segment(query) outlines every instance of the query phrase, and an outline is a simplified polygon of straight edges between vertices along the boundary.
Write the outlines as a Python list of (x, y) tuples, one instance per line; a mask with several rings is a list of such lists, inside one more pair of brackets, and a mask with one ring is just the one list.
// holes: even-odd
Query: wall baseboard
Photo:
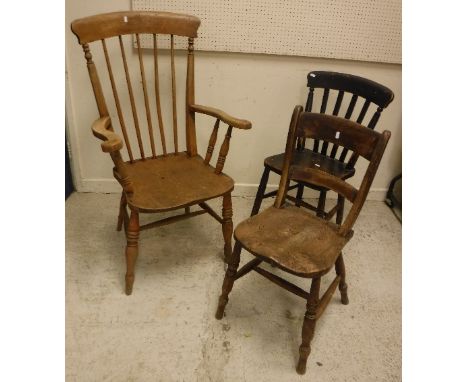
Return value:
[[(122, 189), (118, 182), (113, 179), (82, 179), (81, 184), (77, 189), (78, 192), (109, 193), (120, 193)], [(251, 184), (239, 183), (236, 184), (232, 194), (234, 196), (254, 197), (256, 195), (258, 184)], [(371, 189), (366, 199), (376, 201), (384, 201), (388, 189), (377, 188)], [(318, 198), (318, 192), (308, 189), (304, 191), (304, 198)], [(267, 185), (267, 192), (276, 189), (279, 185)], [(336, 194), (332, 192), (328, 194), (330, 199), (336, 199)]]

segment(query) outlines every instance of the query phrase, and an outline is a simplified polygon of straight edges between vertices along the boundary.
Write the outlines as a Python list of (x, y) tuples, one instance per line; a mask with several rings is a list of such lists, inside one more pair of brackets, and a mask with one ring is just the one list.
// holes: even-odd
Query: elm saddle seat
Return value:
[[(234, 180), (223, 173), (216, 174), (213, 166), (204, 164), (204, 160), (199, 155), (191, 157), (184, 152), (170, 154), (153, 159), (137, 160), (132, 163), (126, 162), (128, 172), (133, 184), (133, 194), (127, 195), (127, 203), (141, 211), (163, 212), (181, 208), (215, 198), (231, 192), (234, 187)], [(114, 167), (114, 175), (118, 181), (122, 180)], [(169, 188), (173, 192), (166, 192)]]
[(291, 205), (286, 205), (281, 208), (269, 207), (260, 214), (249, 218), (238, 225), (234, 232), (235, 239), (241, 242), (245, 249), (268, 262), (273, 263), (282, 269), (290, 272), (298, 276), (309, 277), (327, 272), (335, 263), (343, 248), (352, 236), (352, 231), (345, 237), (338, 234), (339, 226), (313, 215), (307, 211)]

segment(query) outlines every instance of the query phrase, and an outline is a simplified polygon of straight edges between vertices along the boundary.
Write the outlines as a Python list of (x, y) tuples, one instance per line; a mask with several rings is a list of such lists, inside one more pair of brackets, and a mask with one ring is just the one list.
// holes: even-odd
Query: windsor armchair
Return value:
[[(102, 151), (109, 153), (114, 163), (114, 175), (123, 188), (117, 224), (117, 231), (125, 227), (127, 240), (125, 288), (126, 294), (131, 294), (135, 278), (134, 271), (138, 250), (139, 231), (160, 226), (205, 213), (211, 214), (221, 225), (224, 238), (224, 254), (226, 259), (231, 255), (232, 215), (231, 192), (234, 186), (233, 180), (222, 172), (226, 157), (233, 128), (251, 129), (251, 122), (230, 116), (219, 109), (194, 104), (194, 41), (201, 20), (193, 16), (163, 12), (132, 12), (128, 11), (96, 15), (73, 21), (71, 27), (84, 51), (91, 83), (100, 117), (92, 125), (92, 133), (102, 141)], [(188, 37), (185, 124), (186, 150), (182, 152), (179, 147), (176, 99), (176, 81), (174, 36)], [(172, 103), (172, 130), (174, 151), (170, 152), (166, 139), (161, 103), (158, 42), (163, 34), (170, 45), (170, 56)], [(149, 140), (150, 155), (144, 154), (149, 145), (144, 141), (136, 104), (136, 97), (132, 83), (130, 66), (123, 40), (125, 36), (135, 37), (139, 71), (136, 81), (141, 81)], [(101, 45), (123, 139), (115, 132), (96, 65), (91, 54), (90, 44), (95, 42)], [(205, 114), (216, 118), (205, 158), (198, 155), (195, 122), (195, 113)], [(146, 34), (151, 38), (153, 50), (154, 102), (150, 98), (142, 50), (141, 36)], [(139, 214), (171, 211), (183, 208), (183, 213), (140, 226)], [(125, 88), (126, 84), (135, 130), (133, 136), (128, 129), (121, 100), (126, 91), (119, 91), (120, 85)], [(229, 126), (221, 147), (215, 167), (210, 165), (221, 121)], [(116, 78), (116, 67), (111, 64), (112, 55), (107, 45), (113, 42), (121, 56), (120, 71), (125, 73), (121, 84)], [(222, 196), (222, 217), (210, 208), (205, 201)], [(153, 128), (152, 107), (156, 109), (161, 144), (158, 148)], [(122, 150), (124, 146), (129, 160), (125, 162)], [(190, 207), (196, 205), (202, 209), (190, 212)], [(136, 140), (137, 154), (133, 151)]]
[[(344, 115), (344, 119), (352, 119), (353, 113), (359, 98), (363, 98), (364, 102), (356, 120), (361, 125), (372, 103), (377, 107), (369, 122), (367, 127), (373, 130), (377, 123), (383, 110), (392, 102), (394, 96), (392, 91), (386, 87), (368, 79), (353, 75), (334, 72), (320, 71), (311, 71), (307, 77), (307, 84), (309, 91), (305, 108), (305, 112), (311, 112), (313, 107), (314, 93), (315, 89), (323, 89), (322, 101), (320, 107), (320, 113), (326, 114), (328, 101), (330, 97), (330, 90), (337, 92), (336, 101), (331, 115), (338, 116), (346, 93), (352, 95)], [(292, 164), (304, 167), (317, 167), (344, 180), (353, 176), (355, 172), (354, 166), (357, 160), (357, 155), (351, 155), (346, 148), (341, 148), (335, 144), (331, 146), (326, 142), (322, 142), (318, 139), (314, 139), (311, 149), (305, 148), (305, 139), (297, 138)], [(325, 205), (328, 188), (311, 183), (297, 183), (288, 188), (288, 191), (297, 188), (296, 198), (286, 194), (286, 198), (294, 202), (296, 206), (301, 206), (316, 211), (317, 215), (328, 220), (332, 219), (336, 213), (336, 224), (341, 224), (343, 216), (343, 197), (339, 195), (337, 204), (326, 213)], [(264, 161), (264, 169), (256, 196), (251, 215), (257, 214), (264, 199), (276, 195), (278, 190), (265, 193), (270, 171), (281, 175), (286, 153), (282, 153), (268, 157)], [(316, 207), (303, 200), (304, 187), (310, 188), (319, 191), (319, 200)]]
[[(216, 314), (217, 320), (223, 317), (229, 294), (235, 281), (253, 270), (273, 282), (307, 301), (302, 330), (302, 343), (299, 349), (299, 360), (296, 371), (300, 374), (304, 374), (316, 323), (324, 311), (338, 286), (342, 304), (348, 304), (347, 286), (342, 251), (353, 234), (352, 228), (364, 203), (390, 136), (390, 132), (385, 131), (381, 134), (346, 119), (315, 113), (302, 112), (302, 106), (296, 106), (291, 121), (286, 147), (284, 164), (278, 193), (274, 205), (240, 223), (234, 231), (235, 243), (225, 276)], [(301, 139), (312, 138), (340, 146), (369, 161), (366, 173), (358, 190), (339, 177), (315, 167), (306, 168), (296, 165), (293, 160), (294, 144), (296, 137)], [(308, 181), (336, 192), (351, 202), (352, 206), (344, 222), (341, 226), (313, 215), (305, 209), (285, 204), (288, 185), (291, 178), (295, 178)], [(294, 275), (312, 279), (310, 293), (260, 267), (261, 262), (266, 262)], [(334, 264), (337, 276), (319, 299), (321, 277), (330, 271)], [(238, 270), (242, 247), (256, 257)]]

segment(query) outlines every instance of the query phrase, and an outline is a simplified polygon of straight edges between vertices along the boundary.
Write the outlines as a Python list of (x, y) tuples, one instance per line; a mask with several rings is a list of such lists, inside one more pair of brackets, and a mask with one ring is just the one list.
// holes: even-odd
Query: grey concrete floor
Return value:
[[(317, 325), (306, 376), (300, 376), (295, 373), (305, 301), (273, 284), (256, 273), (249, 274), (234, 284), (224, 320), (218, 321), (214, 316), (224, 274), (222, 255), (223, 242), (220, 225), (207, 214), (175, 224), (142, 232), (133, 296), (124, 295), (124, 234), (115, 230), (117, 210), (120, 196), (116, 194), (75, 194), (66, 201), (66, 367), (67, 381), (366, 381), (401, 381), (401, 226), (384, 202), (367, 202), (355, 226), (355, 235), (344, 251), (349, 289), (350, 305), (341, 305), (337, 292)], [(233, 198), (235, 224), (249, 216), (253, 198)], [(309, 280), (286, 276), (307, 290), (310, 285)], [(242, 251), (241, 264), (251, 259), (251, 255)], [(141, 218), (141, 223), (153, 220), (154, 216), (148, 215)], [(323, 280), (328, 284), (334, 275), (331, 271)], [(220, 211), (220, 203), (214, 200), (211, 205)], [(270, 199), (263, 202), (265, 207), (273, 203)], [(281, 272), (266, 265), (274, 274)]]

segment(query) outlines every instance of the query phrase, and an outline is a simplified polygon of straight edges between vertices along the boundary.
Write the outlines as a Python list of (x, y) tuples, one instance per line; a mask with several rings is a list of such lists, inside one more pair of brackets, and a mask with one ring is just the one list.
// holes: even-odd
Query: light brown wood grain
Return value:
[(195, 104), (190, 104), (189, 107), (190, 110), (195, 112), (212, 116), (231, 126), (241, 129), (249, 129), (253, 126), (250, 121), (233, 117), (221, 110), (212, 107), (199, 105)]
[(139, 33), (158, 34), (170, 34), (189, 37), (197, 37), (197, 31), (201, 21), (196, 16), (166, 12), (147, 12), (125, 11), (95, 15), (76, 20), (71, 23), (71, 28), (74, 34), (78, 37), (80, 44), (87, 43), (106, 38), (122, 35)]

